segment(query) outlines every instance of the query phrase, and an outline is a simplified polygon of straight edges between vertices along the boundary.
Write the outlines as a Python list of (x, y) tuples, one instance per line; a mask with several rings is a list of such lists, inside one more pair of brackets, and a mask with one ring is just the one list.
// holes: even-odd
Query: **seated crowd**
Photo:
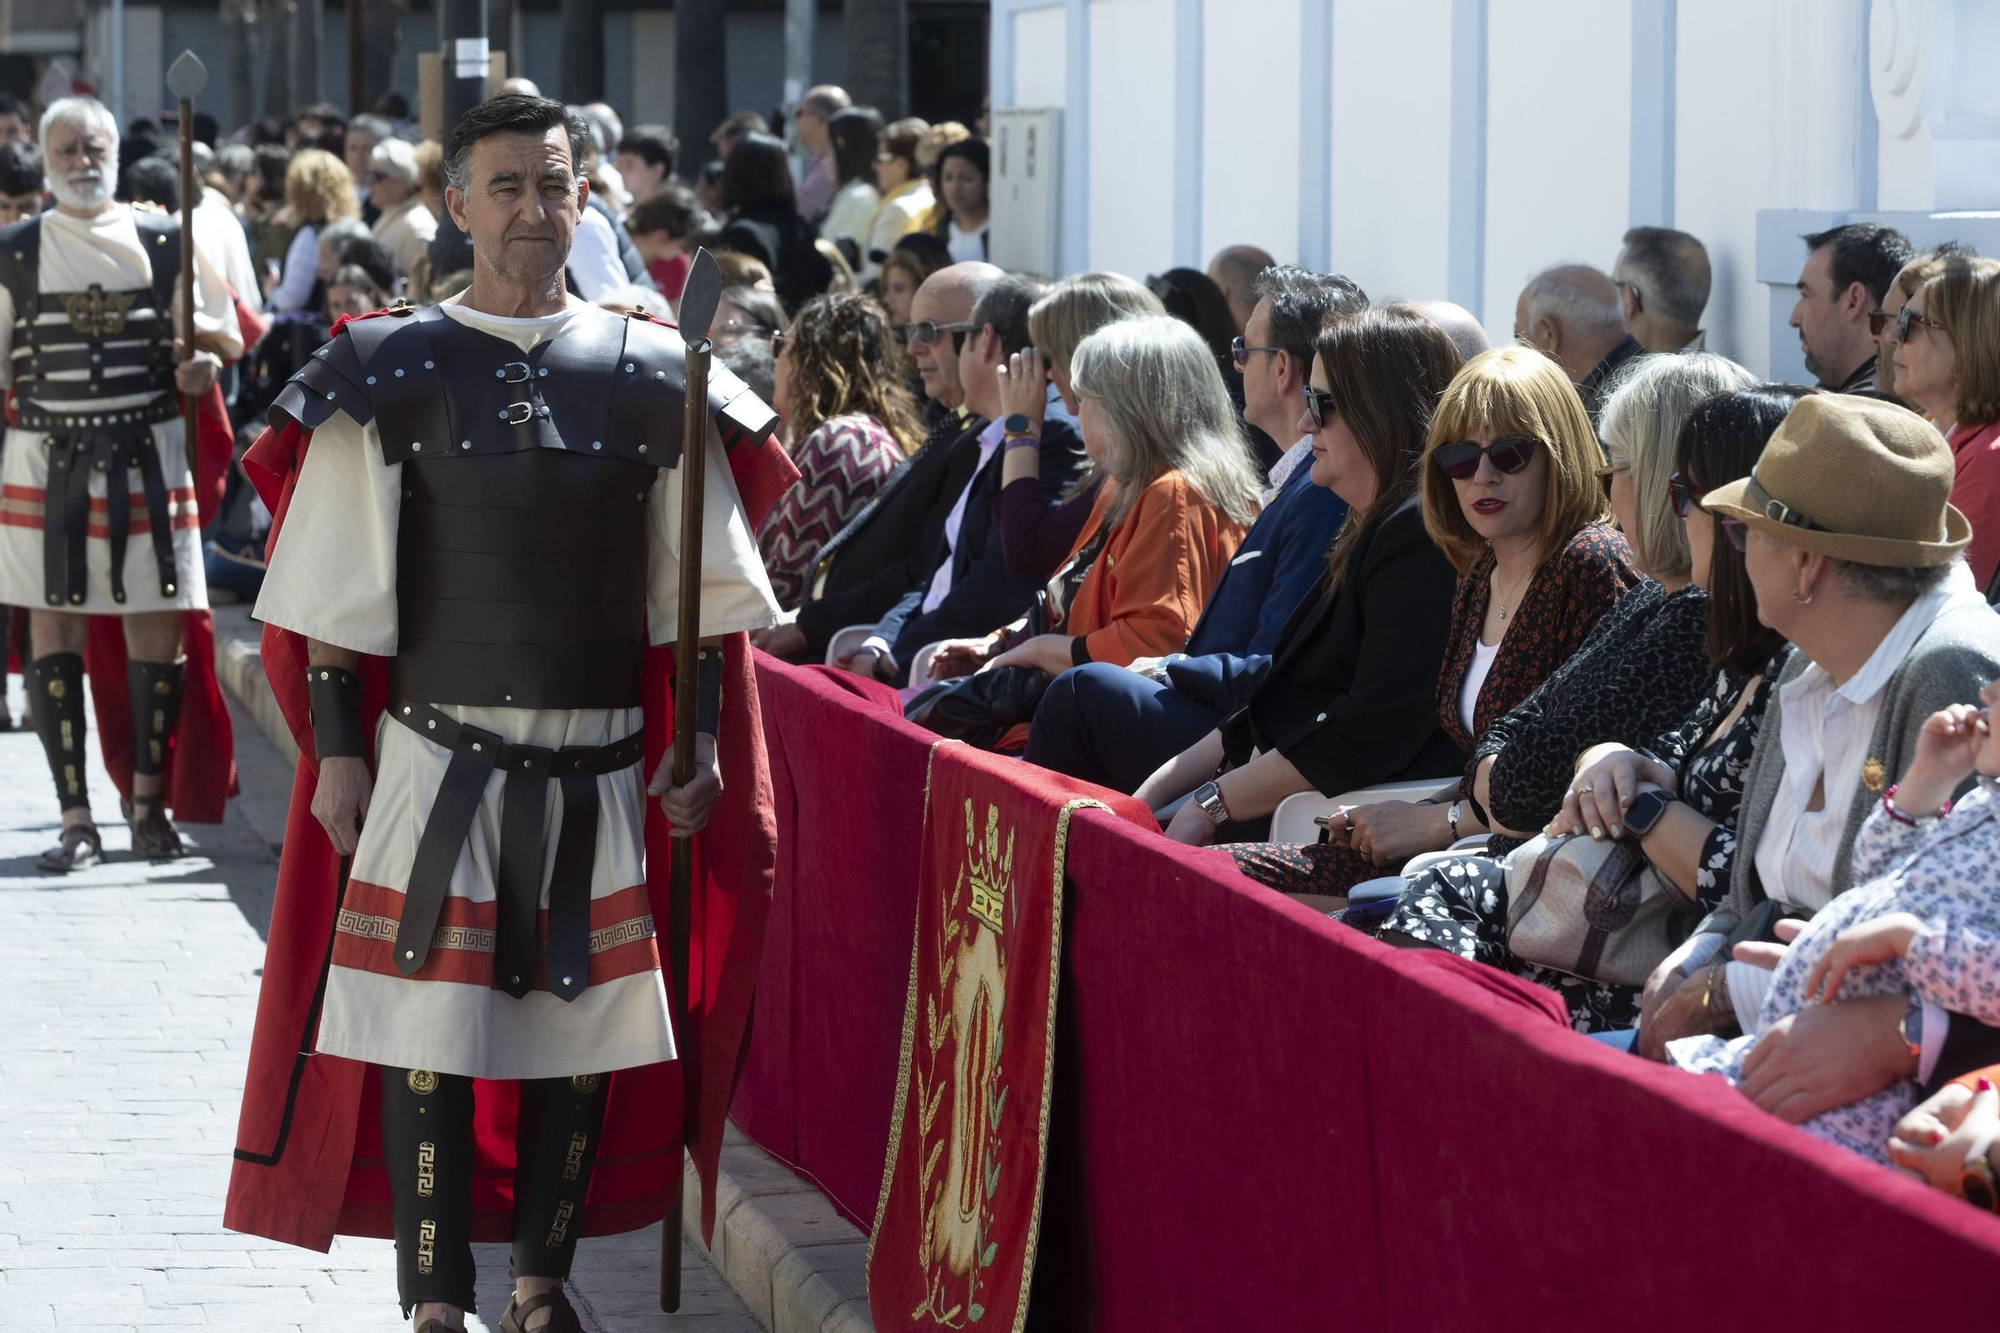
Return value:
[[(755, 637), (766, 652), (883, 681), (919, 726), (1142, 798), (1172, 837), (1389, 944), (1448, 950), (1551, 990), (1578, 1030), (1643, 1057), (1726, 1078), (1765, 1111), (1992, 1207), (2000, 1141), (2000, 896), (1989, 868), (2000, 839), (2000, 749), (1986, 708), (2000, 700), (2000, 620), (1987, 602), (2000, 562), (2000, 265), (1950, 245), (1919, 255), (1893, 230), (1857, 224), (1806, 237), (1794, 324), (1816, 386), (1768, 384), (1703, 346), (1708, 257), (1696, 237), (1652, 227), (1627, 232), (1609, 274), (1579, 263), (1545, 269), (1520, 293), (1514, 346), (1489, 349), (1469, 314), (1444, 302), (1372, 301), (1348, 278), (1310, 273), (1243, 246), (1145, 281), (1095, 271), (1044, 284), (966, 252), (956, 211), (936, 247), (895, 247), (861, 281), (868, 294), (803, 297), (781, 282), (733, 296), (731, 364), (766, 367), (804, 482), (760, 534), (789, 622)], [(854, 186), (843, 107), (827, 115), (832, 200)], [(1286, 801), (1317, 802), (1317, 841), (1284, 832)], [(1369, 791), (1393, 782), (1430, 794), (1385, 800)], [(782, 235), (754, 259), (786, 266)]]

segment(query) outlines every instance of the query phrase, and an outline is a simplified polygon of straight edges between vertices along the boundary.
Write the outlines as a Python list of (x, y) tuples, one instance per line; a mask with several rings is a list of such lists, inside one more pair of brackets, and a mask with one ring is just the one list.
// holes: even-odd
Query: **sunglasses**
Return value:
[(1486, 446), (1465, 442), (1442, 445), (1433, 451), (1432, 460), (1452, 480), (1470, 480), (1477, 474), (1482, 458), (1491, 462), (1497, 471), (1505, 475), (1516, 475), (1528, 466), (1539, 441), (1526, 437), (1504, 437)]
[(1247, 346), (1244, 338), (1239, 335), (1231, 341), (1231, 354), (1234, 364), (1239, 368), (1246, 365), (1251, 354), (1256, 353), (1274, 353), (1284, 350), (1270, 346)]
[(1748, 526), (1745, 521), (1733, 518), (1722, 518), (1721, 524), (1724, 535), (1732, 548), (1740, 554), (1746, 553)]
[(776, 331), (770, 335), (770, 348), (774, 358), (780, 356), (788, 335), (783, 331)]
[[(1916, 312), (1906, 304), (1898, 313), (1894, 321), (1895, 341), (1899, 343), (1908, 343), (1911, 325), (1916, 324), (1943, 334), (1948, 332), (1943, 324)], [(1871, 329), (1874, 324), (1871, 317)]]
[(1688, 516), (1691, 508), (1699, 504), (1705, 494), (1705, 490), (1696, 490), (1691, 483), (1686, 480), (1680, 472), (1675, 471), (1668, 477), (1668, 493), (1670, 504), (1676, 517), (1684, 519)]
[(923, 320), (900, 326), (895, 331), (900, 340), (906, 343), (912, 341), (928, 346), (935, 344), (943, 333), (954, 333), (954, 350), (962, 350), (963, 335), (973, 330), (976, 326), (968, 322), (954, 322), (940, 323), (930, 320)]
[(1339, 409), (1335, 396), (1331, 391), (1317, 390), (1308, 385), (1301, 388), (1306, 410), (1315, 430), (1323, 430), (1330, 418), (1338, 414)]

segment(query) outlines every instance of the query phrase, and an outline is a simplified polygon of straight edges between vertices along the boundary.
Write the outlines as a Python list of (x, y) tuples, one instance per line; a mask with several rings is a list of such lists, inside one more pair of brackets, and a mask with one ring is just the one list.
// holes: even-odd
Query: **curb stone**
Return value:
[[(691, 1162), (685, 1165), (683, 1228), (688, 1244), (718, 1271), (768, 1333), (874, 1333), (866, 1292), (866, 1238), (814, 1186), (756, 1145), (732, 1124), (726, 1127), (718, 1177), (714, 1245), (703, 1244), (700, 1227), (700, 1187)], [(292, 764), (299, 752), (262, 672), (259, 627), (250, 619), (247, 605), (216, 607), (217, 670), (225, 690), (255, 722), (261, 734)]]

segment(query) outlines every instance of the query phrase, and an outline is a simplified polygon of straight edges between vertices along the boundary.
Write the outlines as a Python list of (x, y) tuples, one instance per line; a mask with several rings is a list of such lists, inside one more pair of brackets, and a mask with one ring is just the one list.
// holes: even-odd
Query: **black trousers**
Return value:
[[(419, 1302), (441, 1302), (469, 1312), (475, 1309), (475, 1269), (471, 1249), (473, 1167), (473, 1081), (466, 1077), (383, 1067), (381, 1119), (384, 1161), (391, 1185), (400, 1302), (406, 1319)], [(609, 1076), (583, 1074), (577, 1077), (521, 1081), (516, 1151), (515, 1202), (512, 1218), (511, 1276), (561, 1278), (569, 1276), (605, 1114)]]

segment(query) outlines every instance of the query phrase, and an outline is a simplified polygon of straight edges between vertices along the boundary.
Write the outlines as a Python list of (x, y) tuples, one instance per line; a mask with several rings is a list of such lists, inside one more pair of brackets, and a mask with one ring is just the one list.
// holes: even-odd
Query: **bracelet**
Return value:
[(337, 757), (366, 757), (361, 716), (361, 680), (355, 673), (329, 665), (309, 666), (307, 673), (310, 718), (317, 761)]
[(1708, 967), (1701, 1003), (1700, 1022), (1705, 1026), (1711, 1021), (1710, 1017), (1715, 993), (1718, 986), (1724, 960), (1719, 959)]
[(1029, 446), (1039, 447), (1041, 441), (1039, 435), (1009, 435), (1003, 438), (1002, 452)]
[[(1882, 800), (1884, 813), (1891, 819), (1911, 827), (1918, 826), (1919, 819), (1904, 813), (1895, 805), (1894, 800), (1900, 788), (1900, 783), (1890, 786), (1884, 793)], [(1953, 803), (1947, 799), (1938, 809), (1936, 818), (1942, 818), (1950, 812)]]

